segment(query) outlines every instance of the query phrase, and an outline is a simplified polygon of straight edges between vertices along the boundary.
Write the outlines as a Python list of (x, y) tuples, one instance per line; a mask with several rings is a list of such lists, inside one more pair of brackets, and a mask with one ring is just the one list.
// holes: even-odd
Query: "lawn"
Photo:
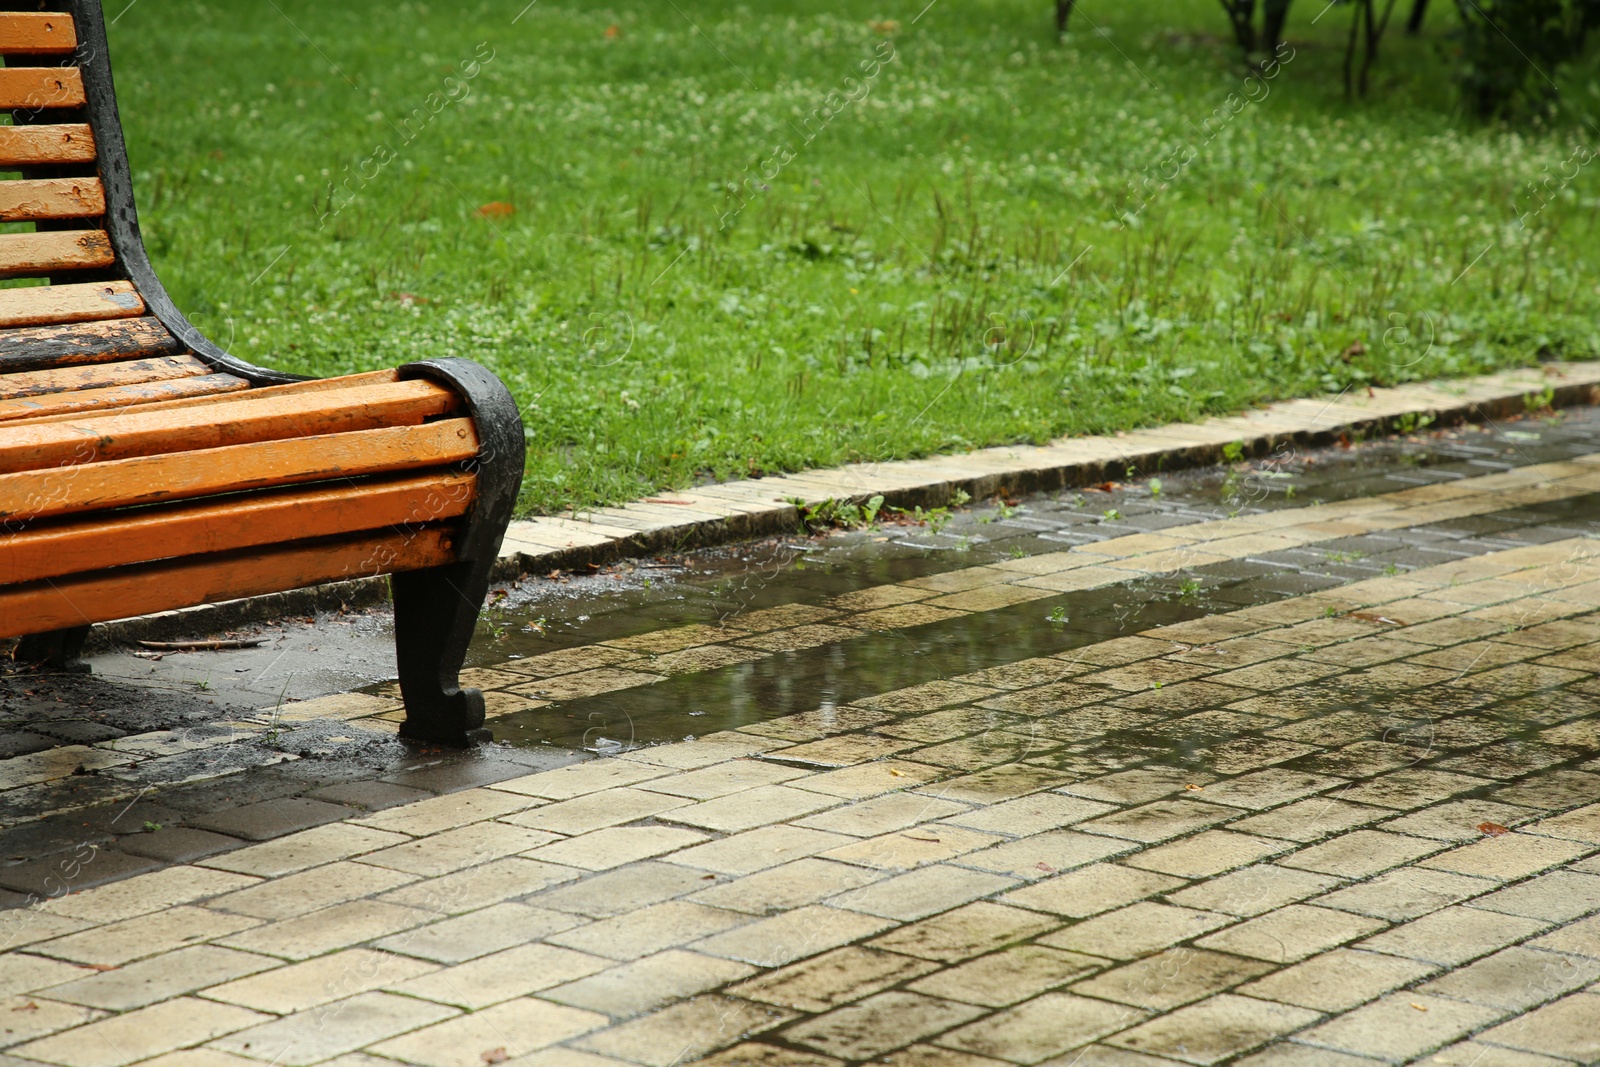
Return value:
[(1214, 0), (1081, 0), (1070, 39), (1056, 43), (1048, 0), (941, 0), (841, 0), (835, 3), (626, 0), (605, 6), (560, 0), (449, 4), (290, 0), (107, 3), (141, 215), (154, 260), (181, 308), (235, 353), (288, 370), (331, 375), (439, 355), (471, 356), (499, 372), (524, 406), (530, 454), (522, 507), (531, 513), (613, 502), (699, 481), (1108, 430), (1237, 410), (1265, 400), (1600, 352), (1600, 176), (1592, 165), (1533, 199), (1527, 183), (1559, 172), (1582, 142), (1577, 130), (1486, 127), (1461, 115), (1444, 54), (1451, 13), (1440, 3), (1424, 40), (1390, 39), (1369, 100), (1346, 103), (1339, 72), (1349, 9), (1308, 3), (1288, 27), (1292, 47), (1268, 78), (1248, 82)]

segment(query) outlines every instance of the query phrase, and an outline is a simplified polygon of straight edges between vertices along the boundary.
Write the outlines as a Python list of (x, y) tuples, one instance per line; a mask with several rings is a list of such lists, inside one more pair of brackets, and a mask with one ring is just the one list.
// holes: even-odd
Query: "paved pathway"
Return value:
[[(69, 893), (97, 854), (53, 857), (32, 906), (0, 912), (0, 1067), (257, 1067), (261, 1064), (582, 1067), (694, 1064), (824, 1067), (867, 1062), (936, 1067), (1062, 1065), (1443, 1063), (1525, 1065), (1600, 1061), (1600, 680), (1600, 541), (1565, 535), (1037, 656), (995, 654), (986, 669), (715, 733), (348, 815), (322, 826)], [(1004, 611), (1039, 597), (1431, 523), (1499, 515), (1600, 490), (1600, 464), (1580, 459), (1265, 515), (1191, 524), (899, 582), (739, 617), (729, 627), (683, 626), (493, 666), (479, 676), (511, 717), (542, 701), (628, 691), (671, 673), (707, 673), (796, 649)], [(342, 716), (381, 730), (394, 714), (385, 697), (354, 695), (295, 705), (294, 715)]]

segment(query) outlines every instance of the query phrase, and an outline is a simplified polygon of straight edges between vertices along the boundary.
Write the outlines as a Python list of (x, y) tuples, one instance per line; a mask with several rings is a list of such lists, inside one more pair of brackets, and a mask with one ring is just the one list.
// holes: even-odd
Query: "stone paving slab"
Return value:
[[(887, 692), (841, 707), (522, 776), (494, 775), (421, 800), (397, 783), (383, 812), (351, 812), (338, 792), (302, 804), (264, 798), (259, 815), (302, 827), (251, 847), (195, 857), (0, 913), (1, 1052), (7, 1067), (247, 1067), (252, 1063), (476, 1067), (514, 1060), (531, 1065), (805, 1064), (1270, 1063), (1588, 1063), (1600, 1056), (1600, 735), (1592, 727), (1600, 633), (1600, 541), (1573, 536), (1471, 556)], [(861, 629), (860, 616), (1043, 577), (999, 567), (954, 571), (826, 609), (839, 629)], [(1449, 498), (1493, 514), (1508, 493), (1590, 478), (1590, 463), (1454, 482)], [(1230, 520), (1094, 553), (1055, 574), (1209, 547), (1239, 536)], [(730, 634), (688, 627), (595, 646), (626, 655), (604, 671), (730, 642)], [(1421, 492), (1338, 504), (1339, 522), (1378, 531), (1386, 515), (1434, 507)], [(86, 752), (165, 753), (182, 739), (144, 738)], [(334, 699), (328, 716), (369, 714), (373, 705)], [(1309, 507), (1259, 529), (1304, 529)]]

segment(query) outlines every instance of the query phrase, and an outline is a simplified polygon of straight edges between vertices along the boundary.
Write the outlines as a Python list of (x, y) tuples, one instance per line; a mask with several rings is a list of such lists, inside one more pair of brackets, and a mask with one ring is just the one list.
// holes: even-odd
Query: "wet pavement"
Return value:
[(466, 756), (403, 749), (381, 612), (284, 623), (249, 651), (97, 657), (95, 679), (16, 677), (4, 681), (12, 758), (0, 760), (0, 865), (4, 1067), (309, 1065), (471, 1067), (514, 1060), (532, 1065), (1145, 1064), (1592, 1063), (1600, 1050), (1600, 728), (1594, 715), (1600, 635), (1600, 411), (1155, 475), (1028, 500), (975, 502), (953, 514), (882, 516), (877, 527), (649, 561), (506, 589), (482, 627), (469, 682), (487, 689), (498, 744)]

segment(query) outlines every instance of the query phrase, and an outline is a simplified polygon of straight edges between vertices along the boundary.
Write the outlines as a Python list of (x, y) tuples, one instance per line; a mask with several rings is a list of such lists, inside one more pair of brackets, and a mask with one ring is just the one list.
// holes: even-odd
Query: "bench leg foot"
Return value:
[(22, 637), (14, 653), (14, 661), (20, 666), (29, 666), (70, 673), (90, 673), (90, 665), (79, 657), (90, 633), (90, 626), (82, 626)]
[(461, 396), (477, 427), (480, 453), (461, 467), (476, 473), (476, 496), (457, 543), (458, 562), (429, 570), (397, 573), (391, 578), (396, 620), (396, 641), (400, 682), (407, 713), (400, 737), (423, 742), (463, 747), (492, 738), (484, 727), (486, 701), (478, 690), (460, 688), (459, 675), (487, 592), (501, 541), (513, 513), (524, 468), (524, 438), (520, 410), (502, 382), (486, 369), (467, 360), (448, 358), (411, 363), (400, 368), (400, 378), (424, 378), (448, 384)]
[(459, 675), (489, 583), (487, 565), (460, 563), (425, 570), (398, 573), (391, 576), (399, 680), (407, 715), (398, 733), (402, 739), (454, 747), (468, 747), (492, 739), (489, 731), (483, 728), (486, 701), (477, 689), (460, 687)]

